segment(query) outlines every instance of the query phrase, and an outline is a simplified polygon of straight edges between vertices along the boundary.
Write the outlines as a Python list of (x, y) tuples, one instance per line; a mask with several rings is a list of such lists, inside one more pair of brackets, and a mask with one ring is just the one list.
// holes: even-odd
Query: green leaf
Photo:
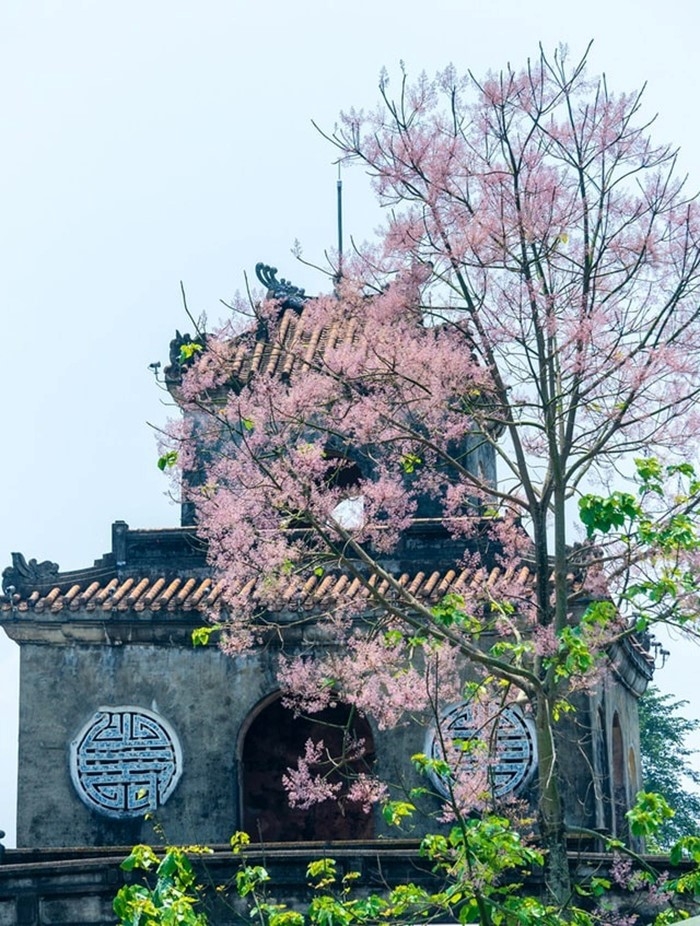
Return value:
[(330, 858), (322, 858), (309, 863), (306, 871), (306, 875), (314, 888), (318, 889), (329, 886), (335, 883), (337, 878), (337, 868), (335, 860)]
[(636, 458), (634, 461), (638, 476), (642, 484), (640, 492), (649, 491), (653, 491), (662, 494), (662, 489), (661, 482), (663, 475), (663, 470), (659, 461), (655, 458)]
[(415, 454), (408, 452), (400, 460), (400, 465), (403, 472), (408, 475), (413, 474), (418, 466), (422, 464), (422, 459)]
[(176, 465), (178, 458), (178, 451), (170, 450), (160, 456), (157, 462), (158, 467), (161, 471), (165, 471), (168, 468)]
[(191, 360), (195, 355), (203, 350), (203, 346), (200, 342), (193, 341), (180, 345), (179, 360), (181, 364), (184, 364)]
[(270, 880), (270, 877), (266, 869), (262, 866), (245, 866), (236, 873), (236, 887), (238, 892), (241, 897), (245, 897), (255, 891), (261, 885)]
[(213, 626), (202, 626), (192, 630), (191, 636), (192, 642), (194, 646), (206, 646), (209, 642), (210, 636), (217, 628)]
[(633, 835), (643, 837), (653, 836), (659, 829), (664, 822), (674, 816), (674, 812), (670, 807), (664, 797), (660, 794), (652, 792), (638, 792), (636, 799), (636, 803), (626, 814)]
[(480, 914), (478, 905), (476, 900), (470, 900), (470, 902), (461, 906), (459, 911), (458, 920), (460, 924), (465, 924), (478, 923), (480, 920)]
[(237, 854), (244, 848), (250, 844), (250, 837), (246, 832), (238, 831), (230, 838), (230, 843), (233, 853)]
[(272, 914), (269, 919), (269, 926), (304, 926), (304, 916), (300, 913), (289, 910), (286, 910)]
[(579, 499), (579, 516), (582, 522), (586, 527), (589, 539), (597, 532), (605, 534), (616, 528), (622, 527), (628, 520), (632, 521), (640, 517), (642, 513), (637, 499), (629, 493), (615, 491), (607, 498), (591, 494), (586, 495)]
[(594, 896), (599, 897), (608, 891), (609, 891), (612, 885), (609, 879), (598, 877), (592, 877), (590, 882), (591, 890)]
[(478, 620), (469, 616), (465, 610), (465, 599), (461, 595), (454, 593), (448, 593), (431, 609), (431, 613), (435, 620), (440, 626), (449, 627), (456, 623), (467, 632), (478, 633), (483, 627)]
[(140, 844), (134, 846), (129, 856), (121, 863), (120, 867), (126, 871), (130, 871), (136, 868), (147, 870), (160, 864), (158, 858), (150, 846)]
[(414, 805), (408, 802), (398, 801), (390, 801), (382, 806), (382, 815), (384, 819), (389, 825), (400, 826), (403, 820), (412, 816), (415, 809)]

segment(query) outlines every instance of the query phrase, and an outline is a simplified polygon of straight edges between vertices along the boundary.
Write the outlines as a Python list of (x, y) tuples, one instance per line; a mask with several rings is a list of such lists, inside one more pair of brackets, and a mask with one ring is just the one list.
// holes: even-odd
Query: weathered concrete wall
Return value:
[[(156, 817), (170, 843), (224, 843), (241, 824), (239, 809), (239, 777), (240, 735), (261, 702), (277, 691), (275, 668), (278, 654), (268, 648), (238, 659), (224, 656), (216, 647), (199, 648), (157, 645), (46, 645), (26, 643), (22, 646), (21, 665), (18, 846), (59, 846), (122, 845), (153, 840), (153, 823), (142, 819), (113, 820), (87, 807), (76, 792), (69, 769), (69, 744), (99, 707), (130, 705), (154, 711), (170, 723), (180, 740), (183, 758), (182, 778)], [(406, 727), (378, 738), (378, 770), (396, 781), (399, 768), (414, 783), (406, 758), (423, 747), (424, 729)]]
[(630, 840), (624, 811), (634, 804), (636, 794), (642, 789), (640, 736), (639, 731), (638, 697), (626, 683), (614, 664), (612, 670), (600, 680), (591, 697), (591, 729), (597, 742), (594, 782), (599, 791), (597, 806), (599, 827), (619, 838)]
[[(233, 658), (223, 655), (217, 647), (194, 648), (181, 642), (128, 643), (124, 634), (118, 642), (47, 644), (25, 640), (21, 647), (18, 846), (22, 847), (121, 845), (153, 841), (153, 822), (142, 817), (115, 819), (85, 805), (71, 779), (69, 748), (74, 739), (99, 708), (129, 706), (155, 712), (172, 726), (182, 749), (182, 776), (156, 817), (168, 841), (181, 844), (226, 842), (233, 832), (244, 827), (241, 789), (241, 757), (245, 733), (259, 710), (275, 696), (278, 651), (274, 646), (260, 647), (254, 654)], [(565, 717), (558, 729), (558, 748), (562, 769), (562, 789), (569, 826), (601, 829), (624, 837), (624, 813), (641, 785), (636, 694), (610, 670), (592, 693), (578, 695), (576, 712)], [(375, 771), (385, 780), (410, 788), (420, 783), (409, 756), (425, 749), (426, 726), (410, 722), (392, 731), (372, 730), (376, 755)], [(346, 829), (333, 838), (369, 837), (368, 831), (356, 834)], [(535, 780), (518, 796), (533, 799), (536, 786)], [(388, 831), (377, 814), (374, 835)], [(298, 838), (323, 838), (301, 833)]]
[(18, 842), (20, 846), (125, 844), (152, 839), (152, 824), (141, 820), (111, 820), (85, 807), (75, 790), (69, 772), (69, 743), (100, 706), (132, 705), (154, 710), (173, 725), (183, 751), (183, 775), (172, 795), (157, 814), (168, 839), (174, 842), (224, 842), (237, 826), (237, 734), (245, 718), (259, 700), (276, 688), (270, 660), (260, 656), (231, 660), (214, 648), (196, 650), (162, 646), (24, 646), (22, 650), (21, 674), (20, 759)]

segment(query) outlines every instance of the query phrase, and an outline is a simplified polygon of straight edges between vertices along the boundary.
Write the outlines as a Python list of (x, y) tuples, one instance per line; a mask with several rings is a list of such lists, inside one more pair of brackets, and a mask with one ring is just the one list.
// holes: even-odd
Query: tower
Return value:
[[(193, 524), (192, 509), (184, 506), (182, 527), (162, 530), (132, 529), (121, 521), (112, 526), (112, 550), (85, 569), (61, 573), (56, 563), (37, 563), (17, 553), (4, 573), (0, 624), (21, 649), (20, 742), (18, 841), (21, 846), (108, 846), (150, 841), (153, 813), (172, 843), (225, 843), (235, 829), (247, 829), (253, 839), (266, 843), (378, 837), (389, 834), (380, 817), (338, 813), (332, 801), (312, 812), (294, 811), (285, 801), (281, 775), (318, 731), (315, 720), (296, 720), (280, 701), (277, 674), (278, 642), (268, 639), (252, 653), (230, 658), (214, 646), (192, 647), (192, 636), (206, 612), (226, 606)], [(628, 637), (611, 647), (603, 680), (595, 690), (578, 694), (576, 714), (559, 732), (567, 819), (571, 826), (624, 835), (624, 812), (641, 784), (636, 702), (652, 674), (649, 659), (636, 640)], [(421, 600), (435, 606), (449, 591), (467, 595), (478, 578), (470, 568), (455, 568), (471, 542), (488, 564), (483, 538), (455, 539), (442, 526), (438, 499), (421, 498), (417, 516), (396, 548), (382, 560), (382, 567)], [(275, 620), (286, 624), (285, 645), (291, 652), (325, 644), (314, 636), (313, 621), (297, 621), (342, 594), (369, 606), (367, 587), (341, 570), (321, 576), (292, 577), (280, 591)], [(496, 784), (501, 794), (532, 798), (537, 756), (527, 711), (515, 704), (503, 713), (496, 738)], [(354, 721), (366, 747), (364, 760), (392, 780), (410, 780), (409, 755), (435, 748), (429, 724), (381, 731), (369, 716)], [(285, 359), (262, 326), (240, 354), (241, 381), (252, 375), (289, 375)], [(277, 278), (272, 268), (260, 267), (259, 276), (283, 312), (284, 338), (294, 339), (308, 299), (303, 291)], [(496, 481), (495, 460), (491, 446), (468, 433), (458, 452), (485, 480)], [(466, 703), (454, 703), (446, 721), (453, 736), (468, 739), (474, 726)], [(181, 346), (191, 342), (187, 336), (174, 341), (166, 380), (177, 397), (182, 371)], [(311, 352), (324, 343), (321, 333), (304, 345)], [(343, 704), (333, 707), (337, 714), (316, 721), (345, 719)], [(503, 569), (494, 556), (490, 569)], [(193, 485), (202, 469), (194, 467)]]

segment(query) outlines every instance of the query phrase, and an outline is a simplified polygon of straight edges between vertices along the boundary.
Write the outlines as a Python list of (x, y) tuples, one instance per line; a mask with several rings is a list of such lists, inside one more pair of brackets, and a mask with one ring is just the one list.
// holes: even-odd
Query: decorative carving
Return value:
[(2, 592), (7, 593), (9, 588), (14, 588), (15, 592), (23, 596), (35, 590), (43, 591), (51, 588), (59, 584), (58, 574), (59, 570), (58, 564), (48, 561), (38, 562), (35, 558), (27, 561), (22, 553), (12, 552), (12, 566), (6, 568), (2, 574)]
[(267, 290), (269, 297), (280, 301), (282, 308), (290, 308), (298, 312), (302, 310), (304, 305), (309, 298), (305, 293), (304, 289), (296, 286), (286, 279), (277, 279), (277, 268), (260, 262), (255, 267), (256, 277)]
[[(495, 730), (495, 741), (492, 752), (490, 773), (494, 797), (499, 798), (522, 790), (529, 782), (537, 766), (536, 743), (533, 724), (517, 706), (505, 707), (499, 714)], [(432, 759), (443, 759), (442, 742), (446, 740), (468, 740), (479, 736), (479, 724), (474, 721), (471, 704), (465, 701), (445, 710), (441, 720), (441, 738), (435, 729), (429, 731), (426, 744), (426, 754)], [(455, 748), (455, 759), (464, 773), (483, 762), (483, 755), (477, 755)], [(436, 788), (447, 797), (448, 792), (445, 781), (438, 775), (433, 773), (431, 778)]]
[(176, 786), (182, 771), (182, 758), (180, 746), (174, 731), (163, 718), (143, 708), (128, 706), (99, 708), (72, 743), (70, 749), (70, 764), (71, 776), (78, 795), (87, 806), (104, 815), (115, 818), (132, 818), (153, 811), (164, 804)]

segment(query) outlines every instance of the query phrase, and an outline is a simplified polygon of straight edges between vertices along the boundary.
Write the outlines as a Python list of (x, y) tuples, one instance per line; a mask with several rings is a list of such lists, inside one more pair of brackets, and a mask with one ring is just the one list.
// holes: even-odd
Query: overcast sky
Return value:
[[(341, 107), (374, 105), (380, 68), (395, 74), (402, 59), (412, 75), (453, 64), (480, 73), (535, 56), (540, 41), (550, 50), (563, 41), (578, 56), (592, 38), (591, 69), (606, 72), (612, 89), (629, 90), (648, 82), (647, 113), (659, 113), (655, 136), (679, 144), (694, 188), (700, 185), (697, 55), (700, 9), (697, 0), (589, 0), (585, 4), (534, 0), (374, 0), (247, 3), (242, 0), (2, 0), (0, 6), (0, 97), (2, 108), (0, 159), (1, 440), (0, 570), (15, 551), (71, 569), (89, 565), (110, 547), (110, 525), (119, 518), (136, 527), (174, 526), (179, 514), (168, 500), (150, 424), (162, 423), (169, 413), (147, 364), (165, 359), (173, 331), (190, 327), (180, 304), (179, 281), (183, 279), (192, 309), (214, 320), (260, 259), (313, 292), (324, 286), (323, 278), (295, 264), (290, 250), (296, 238), (312, 262), (335, 244), (335, 153), (311, 125), (311, 119), (330, 131)], [(17, 648), (0, 633), (0, 827), (7, 831), (6, 846), (14, 845), (17, 688)], [(345, 231), (360, 240), (370, 237), (379, 220), (362, 173), (345, 174)], [(693, 701), (689, 715), (700, 711), (692, 679), (699, 652), (685, 644), (676, 646), (659, 684)]]

